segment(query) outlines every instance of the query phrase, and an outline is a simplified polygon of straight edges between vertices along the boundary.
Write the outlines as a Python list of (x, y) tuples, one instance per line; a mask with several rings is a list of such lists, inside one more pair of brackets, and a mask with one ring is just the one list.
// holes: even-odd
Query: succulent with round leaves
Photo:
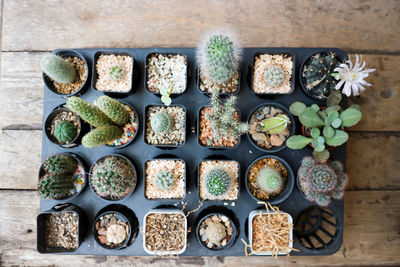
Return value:
[(59, 83), (72, 83), (76, 76), (76, 71), (73, 65), (66, 61), (61, 57), (54, 54), (48, 54), (43, 56), (40, 63), (43, 72), (49, 77), (55, 81)]
[(174, 86), (172, 82), (169, 85), (169, 86), (164, 85), (160, 88), (161, 100), (166, 106), (169, 106), (172, 102), (171, 96)]
[(344, 131), (344, 127), (350, 127), (356, 125), (361, 120), (362, 114), (359, 105), (352, 105), (344, 111), (339, 105), (341, 99), (341, 95), (339, 91), (335, 91), (328, 97), (328, 107), (325, 109), (321, 109), (318, 105), (314, 104), (307, 108), (304, 103), (298, 102), (294, 102), (290, 107), (290, 111), (293, 115), (298, 116), (301, 123), (310, 130), (310, 137), (298, 135), (292, 136), (286, 140), (286, 145), (292, 149), (301, 149), (310, 144), (313, 146), (314, 150), (313, 154), (315, 158), (322, 162), (326, 162), (329, 158), (330, 154), (326, 147), (327, 146), (337, 147), (348, 141), (348, 134)]
[(332, 199), (339, 199), (343, 198), (344, 190), (348, 180), (347, 176), (344, 172), (343, 165), (338, 161), (330, 161), (323, 163), (317, 161), (311, 157), (305, 157), (302, 161), (302, 163), (298, 171), (298, 176), (300, 188), (308, 200), (316, 203), (321, 206), (328, 206)]
[(280, 86), (285, 79), (285, 73), (280, 65), (270, 65), (264, 72), (264, 76), (263, 74), (265, 84), (269, 87), (274, 88), (276, 88)]
[(227, 171), (221, 168), (214, 168), (209, 171), (206, 175), (205, 180), (206, 189), (208, 193), (214, 196), (220, 196), (226, 193), (230, 187), (231, 185), (231, 179)]
[(58, 142), (64, 144), (69, 143), (75, 139), (77, 135), (77, 131), (73, 123), (69, 121), (59, 121), (55, 126), (54, 131), (54, 135)]
[(271, 134), (278, 134), (285, 130), (288, 125), (290, 122), (289, 117), (284, 114), (278, 114), (278, 115), (271, 117), (268, 118), (262, 121), (263, 127), (262, 131)]
[(338, 67), (341, 63), (338, 59), (334, 53), (320, 54), (320, 53), (311, 57), (305, 64), (301, 74), (307, 90), (308, 90), (314, 95), (318, 98), (323, 99), (327, 98), (331, 91), (335, 91), (335, 87), (338, 82), (331, 74), (335, 73), (334, 69)]
[(120, 102), (108, 96), (100, 96), (96, 101), (96, 106), (106, 115), (116, 124), (121, 126), (125, 124), (126, 124), (129, 119), (129, 113), (126, 109), (124, 105)]
[(110, 125), (113, 125), (113, 123), (109, 117), (100, 110), (97, 106), (93, 105), (82, 99), (78, 97), (74, 96), (67, 98), (66, 105), (70, 110), (74, 112), (85, 121), (93, 126), (98, 127)]
[(156, 186), (161, 190), (168, 190), (172, 189), (175, 183), (175, 178), (173, 174), (170, 171), (162, 170), (156, 174), (155, 181)]
[(77, 167), (78, 163), (75, 159), (67, 155), (63, 154), (56, 154), (48, 157), (46, 159), (43, 164), (43, 167), (45, 171), (51, 174), (73, 174), (75, 171)]
[(75, 188), (75, 179), (72, 175), (60, 174), (47, 174), (41, 178), (38, 184), (38, 194), (44, 198), (55, 199), (61, 199), (69, 196), (71, 191)]
[(157, 133), (162, 133), (160, 134), (167, 132), (172, 126), (172, 118), (165, 112), (158, 112), (154, 114), (153, 115), (150, 120), (150, 124), (153, 131)]
[(125, 72), (123, 68), (119, 65), (114, 65), (109, 68), (109, 72), (108, 72), (110, 77), (115, 80), (120, 80), (125, 76)]
[(209, 34), (202, 40), (196, 51), (198, 63), (200, 67), (200, 71), (208, 77), (214, 82), (218, 84), (221, 84), (231, 79), (234, 74), (237, 73), (239, 65), (241, 59), (242, 49), (234, 34), (225, 30), (222, 30), (217, 32)]
[(261, 189), (271, 194), (275, 193), (279, 193), (282, 190), (283, 184), (282, 178), (279, 172), (273, 168), (267, 167), (265, 167), (260, 170), (259, 171), (257, 175), (257, 182)]
[(90, 132), (85, 135), (82, 139), (82, 145), (86, 148), (90, 148), (99, 146), (104, 145), (113, 141), (119, 138), (123, 135), (123, 131), (117, 126), (113, 125), (109, 126), (107, 126), (99, 127), (90, 131)]

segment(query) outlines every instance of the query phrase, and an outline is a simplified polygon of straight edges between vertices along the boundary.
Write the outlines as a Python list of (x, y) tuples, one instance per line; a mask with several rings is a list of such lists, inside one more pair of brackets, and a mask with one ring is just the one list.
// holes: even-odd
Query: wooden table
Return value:
[[(132, 266), (178, 264), (186, 266), (203, 265), (245, 266), (285, 265), (314, 266), (352, 266), (356, 265), (379, 266), (400, 265), (400, 49), (400, 0), (354, 1), (263, 1), (259, 0), (247, 1), (198, 1), (194, 0), (176, 1), (111, 1), (1, 0), (1, 52), (0, 141), (0, 265), (101, 265), (123, 264)], [(56, 48), (119, 47), (195, 47), (202, 33), (216, 26), (229, 26), (238, 32), (245, 47), (258, 46), (292, 46), (296, 47), (327, 46), (342, 48), (350, 53), (362, 53), (369, 66), (377, 69), (368, 80), (374, 85), (359, 98), (350, 100), (363, 106), (363, 120), (351, 130), (348, 144), (347, 169), (350, 179), (345, 197), (344, 242), (340, 251), (334, 255), (323, 257), (282, 257), (278, 259), (267, 257), (186, 257), (167, 259), (147, 257), (64, 256), (41, 255), (36, 252), (36, 217), (39, 211), (39, 198), (36, 192), (37, 171), (41, 161), (41, 152), (43, 85), (39, 63), (43, 54)]]

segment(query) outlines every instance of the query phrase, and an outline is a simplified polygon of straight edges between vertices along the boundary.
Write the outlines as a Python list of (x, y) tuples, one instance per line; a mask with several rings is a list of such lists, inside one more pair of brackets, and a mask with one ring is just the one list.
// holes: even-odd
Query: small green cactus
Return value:
[(125, 72), (123, 68), (119, 65), (114, 65), (109, 68), (109, 75), (112, 79), (116, 80), (120, 80), (125, 76)]
[(285, 78), (285, 74), (281, 66), (277, 65), (271, 65), (273, 66), (269, 66), (264, 72), (264, 81), (267, 85), (268, 86), (272, 88), (276, 88), (280, 86), (284, 80)]
[(43, 166), (43, 167), (48, 173), (53, 174), (72, 174), (76, 170), (78, 162), (73, 158), (64, 154), (56, 154), (50, 156), (44, 161)]
[(73, 123), (69, 121), (59, 121), (55, 126), (54, 131), (54, 135), (58, 141), (59, 143), (63, 143), (64, 144), (69, 143), (77, 136), (77, 132), (75, 127)]
[(41, 178), (38, 185), (38, 191), (39, 195), (43, 197), (43, 198), (58, 199), (64, 198), (69, 196), (71, 191), (75, 186), (75, 181), (73, 175), (57, 174), (47, 174)]
[(275, 170), (275, 169), (267, 167), (262, 168), (264, 169), (259, 170), (257, 177), (257, 182), (261, 189), (269, 193), (277, 193), (281, 191), (283, 184), (281, 175)]
[(48, 76), (55, 81), (59, 83), (72, 83), (74, 80), (76, 76), (76, 71), (72, 64), (71, 64), (66, 61), (61, 57), (53, 54), (48, 54), (44, 56), (43, 56), (40, 63), (41, 65), (42, 71)]
[(113, 125), (112, 120), (105, 115), (99, 108), (78, 97), (74, 96), (67, 98), (66, 105), (70, 110), (76, 113), (80, 117), (87, 122), (93, 126), (98, 127), (110, 125)]
[(129, 118), (129, 113), (126, 109), (123, 104), (116, 100), (108, 96), (100, 96), (96, 101), (96, 103), (97, 107), (109, 117), (112, 121), (118, 125), (122, 126), (122, 125), (126, 124)]
[(90, 148), (99, 146), (104, 145), (108, 143), (121, 137), (123, 133), (123, 131), (117, 126), (106, 126), (102, 127), (99, 127), (95, 129), (94, 129), (85, 135), (82, 139), (82, 145), (86, 148)]
[(206, 176), (205, 179), (206, 188), (208, 192), (209, 193), (214, 196), (218, 196), (222, 195), (227, 192), (229, 188), (231, 185), (231, 180), (229, 175), (226, 170), (219, 168), (214, 168), (209, 171)]
[(151, 127), (155, 133), (164, 133), (168, 131), (171, 127), (172, 123), (172, 119), (171, 118), (167, 113), (163, 112), (159, 112), (155, 114), (154, 114), (151, 119), (150, 122)]
[(168, 190), (172, 189), (175, 183), (175, 178), (173, 174), (169, 171), (162, 170), (156, 175), (155, 179), (155, 183), (160, 190)]

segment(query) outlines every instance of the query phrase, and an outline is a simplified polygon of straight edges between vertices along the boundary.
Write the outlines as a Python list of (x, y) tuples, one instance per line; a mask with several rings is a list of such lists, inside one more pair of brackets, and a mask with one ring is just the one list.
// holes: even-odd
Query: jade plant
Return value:
[(124, 70), (120, 65), (114, 65), (109, 68), (109, 75), (112, 79), (117, 80), (121, 80), (124, 76), (125, 75)]
[(330, 154), (326, 147), (328, 146), (335, 147), (344, 144), (348, 139), (348, 134), (344, 131), (344, 127), (350, 127), (355, 125), (361, 120), (362, 114), (359, 105), (353, 105), (344, 110), (339, 105), (342, 96), (339, 90), (331, 93), (327, 101), (328, 107), (325, 109), (321, 109), (318, 105), (314, 104), (308, 107), (303, 103), (297, 101), (290, 106), (290, 111), (293, 115), (298, 116), (300, 121), (310, 132), (310, 137), (307, 136), (295, 135), (287, 139), (286, 143), (289, 148), (294, 149), (302, 149), (310, 143), (314, 149), (313, 155), (318, 160), (325, 163), (329, 158)]
[(75, 127), (73, 123), (69, 121), (60, 121), (55, 125), (54, 134), (54, 135), (59, 142), (62, 143), (69, 143), (75, 139), (77, 135), (77, 132)]
[(311, 157), (305, 157), (302, 161), (302, 163), (298, 171), (298, 176), (300, 188), (307, 200), (314, 202), (321, 206), (328, 206), (332, 199), (342, 199), (344, 194), (344, 190), (348, 180), (347, 176), (344, 172), (342, 163), (338, 161), (330, 161), (323, 163), (317, 161)]
[(150, 121), (151, 128), (152, 128), (154, 132), (159, 133), (164, 133), (168, 131), (171, 127), (172, 123), (172, 119), (167, 113), (163, 112), (158, 112), (153, 115)]
[(221, 168), (215, 168), (210, 170), (207, 174), (205, 178), (206, 188), (208, 193), (214, 196), (218, 196), (222, 195), (227, 192), (231, 184), (231, 180), (229, 175), (226, 170), (225, 170)]
[(45, 74), (49, 77), (55, 81), (59, 83), (72, 83), (77, 75), (75, 69), (72, 64), (71, 64), (66, 61), (61, 57), (53, 54), (48, 54), (43, 56), (40, 63), (42, 69)]
[(62, 154), (57, 154), (55, 155), (50, 156), (43, 162), (43, 167), (45, 171), (51, 174), (70, 174), (74, 172), (77, 166), (77, 161), (73, 158), (69, 156)]
[(96, 101), (96, 106), (117, 125), (123, 125), (127, 122), (129, 118), (129, 114), (122, 103), (108, 96), (100, 96)]
[(156, 186), (161, 190), (168, 190), (172, 189), (175, 183), (175, 178), (173, 174), (170, 171), (162, 170), (158, 173), (157, 173), (155, 181)]
[(257, 182), (262, 190), (263, 190), (269, 193), (278, 193), (281, 189), (283, 185), (283, 183), (281, 175), (275, 169), (267, 167), (264, 167), (258, 172), (257, 177)]

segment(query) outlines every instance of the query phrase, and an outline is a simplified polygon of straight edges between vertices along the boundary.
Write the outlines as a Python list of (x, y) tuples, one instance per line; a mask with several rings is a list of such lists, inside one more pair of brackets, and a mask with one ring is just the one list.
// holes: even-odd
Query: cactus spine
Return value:
[(96, 127), (111, 125), (113, 124), (110, 118), (107, 117), (99, 108), (94, 105), (93, 105), (78, 97), (72, 96), (67, 99), (66, 104), (67, 107), (78, 115), (84, 120), (90, 124)]
[(44, 56), (43, 56), (40, 63), (41, 65), (42, 71), (48, 76), (55, 81), (59, 83), (72, 83), (74, 80), (76, 76), (76, 71), (72, 64), (71, 64), (66, 61), (61, 57), (53, 54), (48, 54)]
[(99, 146), (104, 145), (108, 143), (121, 137), (123, 133), (123, 131), (117, 126), (110, 125), (112, 126), (107, 126), (101, 127), (94, 129), (85, 135), (82, 139), (82, 145), (87, 148), (90, 148)]
[(44, 198), (59, 199), (67, 197), (70, 193), (70, 191), (74, 189), (75, 186), (74, 181), (74, 177), (70, 175), (60, 174), (47, 174), (40, 179), (38, 186), (38, 193)]
[(54, 133), (54, 135), (59, 142), (62, 143), (68, 143), (72, 141), (77, 135), (77, 132), (75, 127), (73, 123), (69, 121), (60, 121), (62, 122), (58, 122), (55, 126)]
[(129, 114), (124, 105), (118, 101), (110, 97), (106, 96), (101, 96), (96, 100), (96, 104), (102, 112), (106, 114), (112, 121), (118, 125), (122, 126), (123, 125), (127, 122), (129, 118)]
[(169, 171), (161, 170), (156, 176), (155, 183), (160, 190), (168, 190), (172, 189), (175, 183), (175, 179), (172, 173)]
[(205, 181), (207, 192), (214, 196), (218, 196), (222, 195), (227, 192), (229, 188), (231, 185), (231, 180), (229, 175), (226, 170), (219, 168), (214, 168), (208, 172), (205, 178)]
[(154, 132), (159, 133), (164, 133), (168, 131), (171, 127), (172, 123), (172, 119), (171, 118), (167, 113), (163, 112), (159, 112), (155, 114), (154, 114), (151, 119), (150, 122), (152, 128)]
[(75, 159), (69, 156), (62, 154), (55, 154), (57, 155), (52, 155), (47, 158), (43, 163), (43, 167), (48, 173), (53, 174), (70, 174), (74, 173), (78, 163)]
[(259, 171), (257, 177), (257, 182), (261, 189), (269, 193), (278, 193), (282, 188), (283, 184), (281, 175), (274, 169), (269, 167), (265, 167)]

